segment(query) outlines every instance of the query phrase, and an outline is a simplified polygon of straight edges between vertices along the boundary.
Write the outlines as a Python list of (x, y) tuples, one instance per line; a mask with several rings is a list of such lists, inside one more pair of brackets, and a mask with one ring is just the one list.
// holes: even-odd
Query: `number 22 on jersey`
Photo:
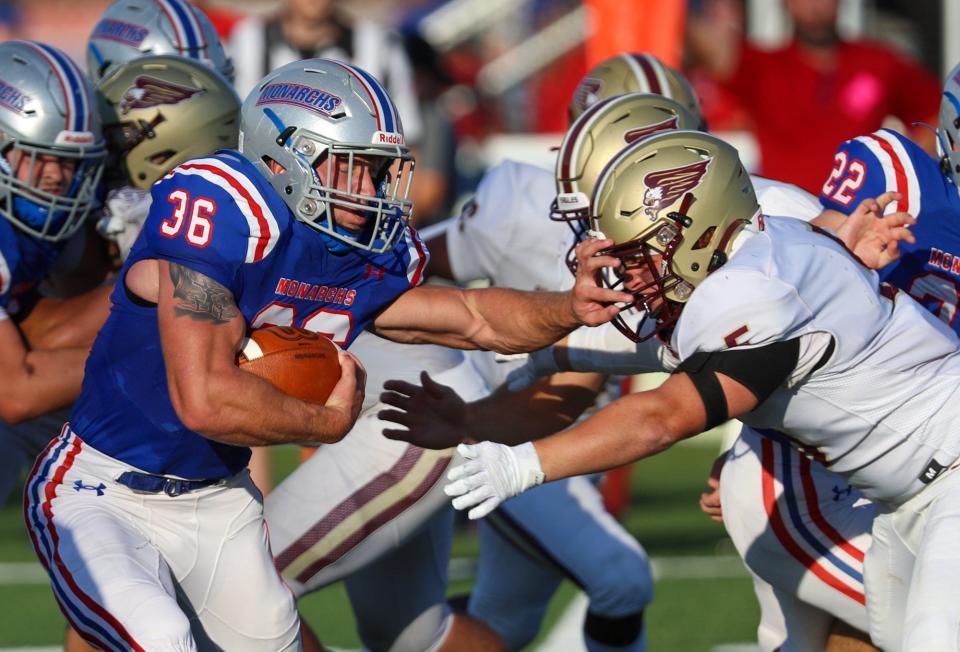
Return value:
[(834, 166), (822, 189), (823, 196), (844, 206), (849, 206), (854, 198), (854, 193), (862, 187), (866, 177), (866, 167), (863, 162), (858, 159), (848, 162), (848, 154), (843, 150), (836, 152), (834, 159)]

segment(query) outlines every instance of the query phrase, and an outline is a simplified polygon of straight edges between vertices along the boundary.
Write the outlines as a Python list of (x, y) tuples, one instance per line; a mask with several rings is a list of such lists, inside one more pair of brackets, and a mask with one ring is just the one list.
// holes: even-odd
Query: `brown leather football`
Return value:
[(325, 403), (341, 374), (337, 346), (329, 339), (316, 333), (302, 329), (290, 327), (269, 326), (253, 330), (243, 342), (238, 358), (238, 363), (241, 368), (269, 381), (286, 394), (305, 400)]

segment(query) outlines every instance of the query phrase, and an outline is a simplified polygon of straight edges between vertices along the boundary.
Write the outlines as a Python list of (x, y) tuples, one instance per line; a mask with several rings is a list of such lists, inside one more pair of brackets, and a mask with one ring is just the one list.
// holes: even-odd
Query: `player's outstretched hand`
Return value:
[(533, 444), (529, 442), (515, 446), (511, 446), (485, 441), (474, 445), (460, 444), (457, 450), (466, 461), (450, 470), (446, 476), (451, 482), (444, 487), (445, 493), (453, 498), (452, 505), (459, 510), (470, 509), (467, 516), (472, 520), (482, 518), (498, 507), (503, 501), (543, 482), (544, 477), (539, 458)]
[(401, 380), (388, 380), (385, 385), (379, 401), (398, 409), (382, 409), (377, 416), (381, 419), (404, 426), (404, 429), (384, 429), (383, 433), (387, 438), (409, 442), (420, 447), (439, 450), (453, 447), (462, 441), (465, 435), (466, 405), (462, 398), (451, 388), (434, 381), (426, 371), (421, 371), (421, 387)]
[(575, 250), (578, 263), (575, 284), (571, 292), (571, 308), (574, 316), (581, 325), (595, 326), (608, 322), (618, 314), (621, 308), (616, 303), (631, 303), (635, 299), (630, 294), (602, 287), (600, 280), (602, 269), (606, 267), (617, 267), (621, 264), (617, 258), (605, 255), (597, 255), (600, 251), (615, 244), (611, 239), (589, 239), (580, 243)]
[(901, 194), (894, 192), (886, 192), (874, 199), (867, 199), (861, 202), (853, 213), (837, 226), (837, 235), (843, 242), (864, 264), (873, 269), (879, 269), (900, 258), (899, 244), (902, 240), (912, 244), (917, 240), (908, 227), (916, 223), (916, 218), (905, 212), (894, 212), (884, 216), (884, 211), (889, 204), (902, 198)]
[(346, 435), (359, 417), (365, 395), (366, 373), (365, 369), (357, 357), (347, 351), (339, 350), (338, 354), (341, 370), (341, 376), (325, 403), (325, 407), (339, 414), (339, 418), (334, 419), (331, 427), (340, 438)]

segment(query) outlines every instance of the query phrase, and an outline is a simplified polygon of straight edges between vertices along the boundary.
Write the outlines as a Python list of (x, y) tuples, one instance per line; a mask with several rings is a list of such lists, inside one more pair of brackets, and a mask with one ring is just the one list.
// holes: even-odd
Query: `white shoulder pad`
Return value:
[(809, 222), (820, 214), (823, 209), (815, 196), (795, 185), (758, 176), (751, 176), (751, 178), (762, 213), (769, 216), (786, 216)]
[(801, 299), (797, 289), (772, 274), (772, 253), (769, 240), (761, 234), (750, 239), (731, 261), (705, 279), (695, 290), (685, 307), (672, 337), (672, 347), (682, 361), (698, 351), (718, 351), (733, 347), (755, 347), (765, 345), (791, 337), (812, 318), (812, 313)]
[[(566, 225), (554, 223), (549, 220), (550, 203), (555, 195), (555, 182), (551, 171), (534, 166), (507, 160), (488, 170), (479, 184), (476, 194), (464, 207), (456, 224), (446, 231), (452, 269), (457, 281), (464, 282), (480, 278), (493, 278), (503, 271), (503, 262), (510, 252), (524, 247), (529, 237), (518, 243), (524, 235), (535, 236), (535, 241), (544, 241), (544, 232), (559, 229), (567, 230)], [(551, 256), (555, 257), (558, 253), (551, 248)]]

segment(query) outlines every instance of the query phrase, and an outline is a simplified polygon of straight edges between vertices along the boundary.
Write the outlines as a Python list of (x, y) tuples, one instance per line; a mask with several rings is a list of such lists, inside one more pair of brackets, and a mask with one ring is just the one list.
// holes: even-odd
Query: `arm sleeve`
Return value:
[[(582, 327), (572, 332), (567, 339), (568, 357), (572, 371), (591, 372), (618, 375), (668, 371), (670, 366), (669, 354), (655, 337), (638, 344), (625, 337), (611, 323), (596, 327)], [(643, 314), (636, 312), (625, 318), (632, 329)]]
[(729, 417), (726, 399), (716, 374), (721, 373), (743, 385), (762, 403), (779, 387), (783, 385), (797, 366), (799, 358), (799, 337), (789, 340), (776, 342), (765, 346), (746, 349), (733, 348), (721, 351), (695, 353), (684, 361), (675, 369), (674, 373), (687, 373), (700, 395), (706, 409), (708, 429), (726, 421)]

